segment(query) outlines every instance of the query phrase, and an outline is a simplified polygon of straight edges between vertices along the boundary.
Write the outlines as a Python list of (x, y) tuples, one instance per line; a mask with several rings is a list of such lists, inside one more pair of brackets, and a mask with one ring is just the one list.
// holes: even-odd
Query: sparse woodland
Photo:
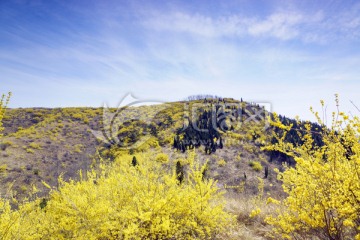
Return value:
[[(192, 97), (184, 101), (151, 106), (131, 107), (122, 109), (82, 108), (47, 109), (5, 109), (9, 98), (2, 97), (0, 107), (0, 129), (3, 134), (0, 140), (0, 194), (0, 239), (332, 239), (360, 239), (360, 120), (356, 117), (350, 117), (340, 111), (334, 113), (332, 126), (326, 126), (316, 113), (318, 123), (305, 122), (266, 112), (262, 107), (244, 101), (206, 95)], [(92, 134), (93, 129), (103, 133), (105, 139), (100, 139)], [(264, 113), (251, 120), (257, 112)]]

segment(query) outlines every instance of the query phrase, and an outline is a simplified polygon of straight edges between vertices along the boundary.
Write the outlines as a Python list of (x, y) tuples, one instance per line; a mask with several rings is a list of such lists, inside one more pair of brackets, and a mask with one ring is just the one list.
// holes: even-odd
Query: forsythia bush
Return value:
[[(334, 240), (351, 239), (360, 239), (360, 119), (356, 117), (350, 118), (342, 112), (333, 113), (333, 122), (331, 128), (326, 128), (316, 112), (315, 115), (320, 123), (324, 126), (322, 134), (324, 146), (314, 146), (310, 125), (306, 125), (306, 129), (299, 130), (303, 141), (303, 145), (297, 146), (284, 142), (285, 137), (292, 126), (284, 126), (275, 115), (272, 125), (282, 129), (283, 134), (277, 136), (278, 143), (266, 148), (283, 152), (293, 157), (296, 161), (296, 168), (287, 168), (283, 173), (279, 173), (279, 177), (283, 182), (283, 187), (288, 196), (282, 203), (283, 207), (273, 216), (268, 217), (267, 221), (274, 226), (275, 233), (287, 239), (311, 239), (315, 236), (319, 239), (330, 239)], [(338, 102), (336, 97), (337, 107)]]
[(9, 93), (7, 99), (6, 96), (4, 94), (1, 96), (0, 101), (0, 135), (1, 137), (1, 132), (3, 129), (2, 124), (2, 120), (4, 116), (6, 107), (8, 103), (11, 96), (11, 93)]
[(254, 161), (250, 161), (249, 164), (249, 166), (251, 166), (253, 170), (258, 172), (262, 170), (262, 166), (260, 162)]
[(169, 162), (169, 158), (167, 154), (163, 153), (159, 153), (155, 158), (156, 161), (162, 163), (167, 163)]
[(138, 163), (135, 167), (131, 165), (132, 156), (127, 156), (117, 160), (110, 166), (100, 164), (100, 170), (88, 172), (86, 177), (82, 177), (80, 181), (61, 182), (58, 190), (52, 190), (49, 199), (46, 204), (41, 203), (40, 199), (21, 204), (19, 210), (11, 210), (9, 201), (3, 201), (0, 205), (0, 239), (7, 239), (212, 239), (232, 222), (233, 217), (223, 211), (224, 201), (213, 180), (202, 180), (202, 167), (194, 161), (194, 155), (190, 155), (189, 159), (190, 165), (186, 180), (179, 184), (175, 171), (175, 165), (170, 173), (165, 166), (153, 159), (149, 160), (149, 155), (137, 156)]

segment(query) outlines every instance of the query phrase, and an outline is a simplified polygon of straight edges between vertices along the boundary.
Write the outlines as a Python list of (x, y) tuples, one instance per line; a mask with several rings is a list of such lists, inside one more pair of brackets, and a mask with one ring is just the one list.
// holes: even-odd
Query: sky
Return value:
[(195, 94), (211, 94), (254, 102), (270, 104), (273, 111), (292, 117), (298, 115), (303, 119), (313, 119), (308, 107), (320, 110), (320, 99), (326, 100), (327, 112), (335, 110), (334, 93), (340, 94), (340, 109), (355, 115), (360, 114), (350, 102), (360, 107), (360, 8), (360, 1), (325, 0), (321, 1), (225, 0), (221, 1), (205, 0), (180, 1), (122, 0), (114, 1), (76, 0), (72, 1), (34, 0), (0, 0), (0, 93), (13, 92), (9, 107), (72, 107), (85, 106), (100, 107), (105, 103), (115, 108), (128, 92), (142, 101), (178, 101)]

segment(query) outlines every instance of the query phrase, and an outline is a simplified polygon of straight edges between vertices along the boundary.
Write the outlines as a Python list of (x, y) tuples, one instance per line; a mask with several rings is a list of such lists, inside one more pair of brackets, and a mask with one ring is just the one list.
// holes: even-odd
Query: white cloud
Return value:
[(169, 31), (187, 33), (207, 37), (233, 37), (256, 36), (272, 37), (284, 40), (292, 39), (296, 37), (300, 34), (296, 27), (307, 22), (308, 22), (309, 17), (298, 13), (275, 13), (264, 19), (240, 16), (239, 15), (225, 16), (218, 18), (214, 18), (198, 14), (192, 15), (180, 12), (160, 15), (157, 13), (145, 20), (144, 25), (149, 28), (159, 31)]
[[(21, 39), (25, 47), (1, 49), (0, 55), (2, 79), (8, 79), (4, 89), (15, 89), (14, 100), (10, 103), (16, 106), (66, 106), (85, 105), (100, 106), (104, 100), (115, 106), (124, 94), (130, 91), (142, 99), (177, 100), (193, 94), (206, 93), (238, 98), (242, 97), (246, 100), (272, 102), (275, 111), (292, 116), (300, 113), (304, 119), (309, 117), (308, 107), (315, 104), (324, 96), (332, 101), (333, 93), (338, 92), (360, 104), (356, 91), (360, 74), (358, 53), (350, 47), (345, 51), (337, 47), (336, 39), (351, 36), (356, 37), (360, 27), (358, 10), (330, 17), (326, 11), (306, 11), (278, 9), (265, 15), (227, 14), (219, 11), (216, 16), (199, 12), (193, 14), (187, 11), (167, 11), (157, 12), (147, 9), (133, 22), (127, 20), (123, 22), (117, 19), (120, 10), (114, 10), (110, 16), (107, 8), (97, 17), (90, 16), (99, 21), (99, 31), (80, 33), (69, 39), (70, 34), (64, 34), (64, 38), (53, 42), (49, 40), (28, 41)], [(305, 47), (301, 44), (286, 43), (290, 40), (300, 40), (309, 45)], [(329, 43), (325, 47), (312, 43)], [(48, 92), (44, 97), (41, 92)]]
[(360, 18), (358, 17), (360, 10), (342, 11), (335, 15), (331, 15), (323, 10), (319, 10), (305, 13), (300, 11), (294, 10), (289, 11), (279, 10), (266, 16), (260, 17), (249, 16), (237, 14), (216, 17), (208, 15), (194, 14), (190, 14), (186, 12), (171, 12), (165, 13), (153, 12), (146, 16), (143, 22), (144, 26), (152, 30), (191, 34), (191, 35), (211, 38), (226, 37), (232, 37), (241, 38), (248, 37), (273, 38), (284, 41), (289, 40), (296, 39), (306, 43), (316, 42), (321, 44), (330, 42), (339, 39), (344, 39), (349, 38), (353, 40), (354, 36), (358, 36), (360, 32)]
[(294, 27), (304, 22), (305, 18), (301, 14), (293, 13), (278, 13), (270, 16), (266, 19), (261, 21), (256, 21), (248, 27), (248, 31), (250, 35), (257, 36), (261, 35), (266, 36), (272, 36), (279, 39), (284, 40), (288, 40), (296, 37), (299, 35), (299, 31)]
[(152, 16), (144, 21), (144, 25), (152, 29), (160, 31), (167, 31), (182, 32), (208, 37), (214, 37), (230, 35), (240, 35), (245, 29), (247, 19), (243, 20), (237, 16), (232, 16), (215, 19), (211, 17), (198, 14), (191, 15), (186, 13), (180, 12), (173, 12), (175, 13), (166, 14), (162, 15), (157, 13)]

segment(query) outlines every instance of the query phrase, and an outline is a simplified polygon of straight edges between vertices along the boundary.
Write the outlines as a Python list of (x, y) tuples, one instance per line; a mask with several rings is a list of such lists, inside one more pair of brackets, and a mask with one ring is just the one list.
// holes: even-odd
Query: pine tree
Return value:
[(208, 163), (206, 163), (205, 168), (204, 166), (202, 173), (201, 171), (202, 175), (202, 180), (204, 181), (207, 177), (208, 167)]
[(180, 147), (180, 148), (183, 154), (184, 152), (185, 154), (186, 149), (184, 143), (181, 142)]
[(176, 171), (177, 179), (179, 182), (180, 185), (183, 181), (184, 177), (184, 171), (183, 167), (180, 162), (181, 161), (177, 161), (176, 166)]
[(211, 153), (215, 153), (216, 151), (216, 143), (212, 143), (211, 146)]
[(222, 138), (220, 136), (219, 148), (222, 149), (223, 149), (223, 145)]
[(178, 149), (178, 142), (175, 136), (174, 138), (173, 147), (176, 149)]
[(47, 199), (45, 198), (43, 198), (39, 205), (40, 208), (43, 209), (47, 206)]
[(268, 176), (268, 166), (265, 166), (264, 175), (265, 180)]
[(136, 157), (137, 156), (133, 156), (132, 162), (132, 166), (136, 167), (134, 166), (138, 165), (138, 163)]

